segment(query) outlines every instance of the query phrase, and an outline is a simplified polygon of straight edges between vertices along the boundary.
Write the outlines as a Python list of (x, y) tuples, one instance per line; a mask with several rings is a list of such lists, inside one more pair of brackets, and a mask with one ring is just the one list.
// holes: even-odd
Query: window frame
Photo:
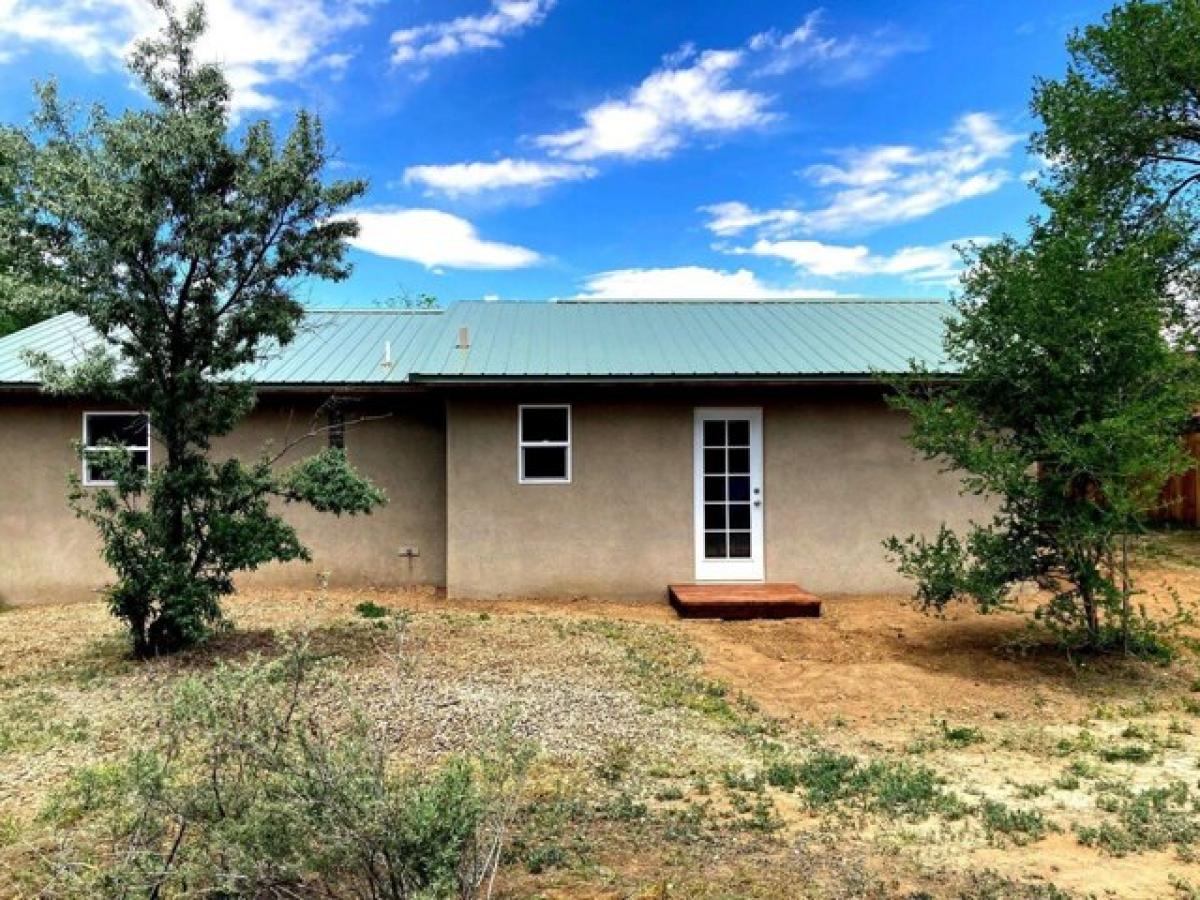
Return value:
[[(518, 404), (518, 412), (517, 471), (519, 484), (571, 484), (573, 475), (573, 413), (571, 403), (538, 403), (536, 404)], [(524, 441), (524, 414), (526, 409), (551, 409), (566, 410), (566, 441)], [(530, 448), (559, 448), (565, 449), (565, 477), (526, 477), (525, 472), (525, 449)]]
[(146, 419), (146, 444), (142, 446), (126, 445), (129, 450), (146, 452), (146, 470), (152, 467), (152, 438), (149, 417), (146, 412), (131, 410), (85, 410), (82, 415), (81, 454), (81, 466), (82, 486), (87, 487), (112, 487), (116, 485), (116, 481), (105, 479), (92, 479), (89, 475), (89, 464), (88, 451), (95, 448), (88, 446), (88, 422), (91, 417), (140, 416)]

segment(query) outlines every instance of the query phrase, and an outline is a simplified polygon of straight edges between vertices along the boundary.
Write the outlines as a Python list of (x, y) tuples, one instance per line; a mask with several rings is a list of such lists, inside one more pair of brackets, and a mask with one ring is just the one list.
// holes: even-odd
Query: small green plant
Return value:
[(985, 742), (985, 739), (981, 730), (971, 726), (951, 726), (944, 720), (940, 723), (940, 727), (944, 741), (948, 744), (955, 747), (965, 747)]
[(1068, 773), (1079, 778), (1095, 778), (1099, 773), (1098, 767), (1093, 763), (1085, 759), (1077, 759), (1069, 763), (1066, 770)]
[(980, 805), (979, 811), (982, 823), (989, 836), (994, 839), (1001, 837), (1019, 846), (1023, 846), (1041, 839), (1050, 828), (1041, 812), (1033, 809), (1013, 809), (998, 801), (986, 800)]
[(722, 772), (722, 780), (726, 788), (731, 791), (750, 792), (757, 793), (762, 791), (766, 780), (763, 772), (749, 773), (739, 770), (727, 769)]
[(355, 608), (357, 612), (362, 618), (369, 619), (381, 619), (389, 615), (390, 611), (388, 608), (377, 604), (372, 601), (365, 601), (358, 604)]
[(794, 762), (783, 759), (778, 759), (771, 762), (766, 768), (764, 774), (768, 785), (790, 792), (794, 791), (801, 785), (801, 774), (800, 767)]
[(1049, 788), (1046, 784), (1028, 783), (1030, 784), (1017, 785), (1014, 792), (1019, 799), (1035, 799), (1044, 796)]
[(1118, 746), (1101, 748), (1098, 755), (1106, 762), (1128, 762), (1139, 764), (1150, 761), (1154, 756), (1154, 750), (1150, 747), (1140, 744), (1130, 744)]
[(538, 874), (552, 869), (565, 867), (569, 862), (569, 854), (565, 849), (556, 844), (548, 844), (533, 850), (526, 854), (524, 859), (527, 870), (532, 874)]
[(798, 772), (800, 783), (804, 786), (810, 805), (819, 806), (835, 802), (843, 797), (847, 780), (857, 767), (859, 763), (852, 757), (820, 749), (802, 763)]
[(739, 829), (769, 834), (776, 831), (783, 827), (783, 822), (777, 815), (773, 802), (765, 795), (761, 795), (750, 808), (747, 815), (735, 823)]
[(664, 834), (668, 839), (687, 843), (698, 841), (702, 836), (704, 823), (711, 807), (711, 801), (706, 801), (702, 804), (688, 803), (681, 807), (669, 809), (665, 813), (665, 823)]
[(0, 814), (0, 849), (15, 843), (20, 836), (21, 830), (14, 816), (7, 814)]
[(676, 785), (668, 785), (658, 790), (654, 795), (655, 800), (662, 802), (683, 800), (684, 794), (683, 790)]
[(632, 771), (635, 749), (633, 745), (626, 741), (620, 741), (608, 745), (603, 751), (595, 767), (596, 774), (607, 784), (614, 785), (620, 782)]
[(963, 814), (962, 804), (955, 797), (942, 789), (941, 780), (932, 770), (905, 762), (878, 760), (863, 765), (853, 757), (826, 751), (820, 749), (803, 762), (798, 769), (799, 784), (804, 787), (810, 806), (819, 807), (841, 801), (855, 801), (872, 810), (918, 820), (935, 812), (954, 818)]
[(1061, 774), (1055, 778), (1052, 784), (1056, 789), (1063, 790), (1076, 790), (1080, 788), (1081, 784), (1080, 778), (1076, 775), (1068, 771)]
[(624, 790), (619, 793), (614, 801), (608, 806), (606, 811), (609, 817), (617, 821), (630, 822), (645, 819), (648, 814), (648, 809), (645, 803), (634, 798), (632, 794)]

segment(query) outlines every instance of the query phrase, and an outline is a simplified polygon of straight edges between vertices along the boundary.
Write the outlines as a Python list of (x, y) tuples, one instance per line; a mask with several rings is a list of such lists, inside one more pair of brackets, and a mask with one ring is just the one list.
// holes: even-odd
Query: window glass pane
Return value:
[(726, 558), (726, 536), (724, 532), (705, 532), (705, 557), (710, 559), (719, 558)]
[[(100, 482), (113, 480), (115, 473), (114, 468), (108, 461), (112, 454), (105, 452), (102, 448), (89, 451), (86, 467), (86, 480), (90, 482)], [(131, 454), (133, 464), (135, 469), (143, 471), (148, 467), (148, 453), (144, 450), (134, 450)]]
[(751, 555), (751, 537), (750, 532), (731, 532), (729, 535), (729, 558), (749, 558)]
[(725, 445), (725, 422), (718, 420), (706, 420), (703, 424), (703, 432), (704, 446), (711, 447), (717, 447)]
[(722, 501), (726, 499), (725, 483), (726, 479), (722, 476), (707, 476), (704, 480), (704, 497), (706, 501)]
[(750, 505), (747, 503), (737, 503), (729, 505), (729, 523), (728, 527), (732, 529), (750, 529)]
[(729, 499), (736, 501), (748, 501), (750, 498), (750, 479), (748, 475), (739, 475), (729, 477)]
[(95, 446), (104, 442), (120, 443), (129, 446), (146, 446), (148, 442), (148, 423), (145, 416), (137, 414), (123, 414), (119, 415), (90, 415), (86, 417), (86, 445)]
[(736, 474), (748, 474), (750, 470), (749, 457), (749, 448), (731, 448), (728, 452), (728, 458), (729, 472)]
[(705, 509), (705, 529), (724, 529), (726, 526), (726, 519), (725, 506), (722, 504), (706, 504)]
[(561, 407), (556, 408), (523, 408), (522, 413), (522, 422), (521, 441), (527, 443), (562, 442), (568, 441), (568, 409)]
[(720, 474), (725, 472), (725, 450), (721, 448), (704, 450), (704, 471), (709, 474)]
[(749, 421), (745, 420), (730, 420), (728, 423), (728, 442), (730, 446), (749, 446)]
[(86, 480), (90, 482), (110, 481), (113, 477), (113, 473), (111, 467), (105, 464), (104, 453), (97, 453), (88, 457), (86, 468), (87, 469)]
[(523, 478), (528, 479), (556, 479), (565, 480), (567, 476), (567, 447), (527, 447), (522, 449), (523, 461)]

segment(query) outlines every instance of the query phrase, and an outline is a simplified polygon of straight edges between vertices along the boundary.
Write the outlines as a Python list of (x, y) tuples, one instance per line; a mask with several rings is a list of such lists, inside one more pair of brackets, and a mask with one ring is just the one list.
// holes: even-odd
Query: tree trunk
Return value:
[(1082, 600), (1087, 632), (1087, 648), (1092, 649), (1098, 649), (1100, 645), (1100, 627), (1098, 611), (1092, 586), (1088, 584), (1080, 587), (1081, 600)]
[(1122, 597), (1121, 618), (1121, 625), (1123, 652), (1128, 656), (1130, 648), (1131, 598), (1132, 586), (1129, 571), (1129, 541), (1128, 534), (1123, 534), (1121, 539), (1120, 554), (1121, 592)]

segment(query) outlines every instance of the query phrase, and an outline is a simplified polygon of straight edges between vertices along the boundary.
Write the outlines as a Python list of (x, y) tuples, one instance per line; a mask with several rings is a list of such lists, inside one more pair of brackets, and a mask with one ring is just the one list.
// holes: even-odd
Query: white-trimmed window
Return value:
[(571, 410), (569, 405), (532, 404), (519, 406), (519, 482), (525, 484), (550, 483), (569, 483), (571, 479)]
[(83, 413), (83, 483), (87, 486), (109, 486), (113, 484), (112, 474), (105, 462), (105, 448), (117, 443), (125, 446), (131, 454), (135, 467), (145, 470), (150, 464), (150, 432), (148, 418), (145, 414), (130, 412), (90, 412)]

